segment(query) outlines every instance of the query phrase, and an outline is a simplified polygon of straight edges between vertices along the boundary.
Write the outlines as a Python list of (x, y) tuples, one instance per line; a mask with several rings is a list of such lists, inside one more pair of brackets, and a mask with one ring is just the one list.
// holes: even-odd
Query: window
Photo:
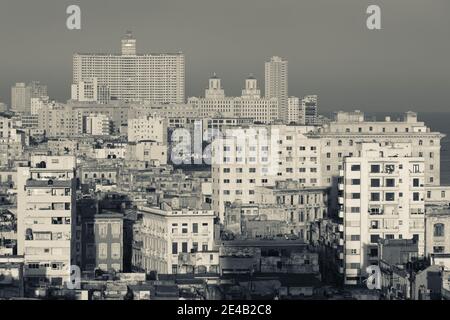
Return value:
[(413, 201), (419, 201), (419, 195), (421, 195), (417, 192), (414, 192), (413, 195)]
[(433, 227), (434, 231), (433, 235), (435, 236), (433, 237), (443, 237), (444, 235), (444, 224), (440, 223), (435, 223)]
[(187, 223), (183, 223), (182, 226), (182, 234), (187, 234), (188, 232), (188, 227)]
[(177, 242), (173, 242), (172, 245), (172, 254), (178, 254), (178, 244)]
[(360, 207), (351, 207), (351, 213), (360, 213)]
[(352, 194), (352, 199), (360, 199), (360, 193), (352, 193), (351, 196)]
[(433, 252), (436, 253), (443, 253), (445, 250), (444, 246), (434, 246), (433, 248)]
[(208, 243), (204, 243), (206, 242), (202, 243), (202, 251), (206, 252), (207, 250), (208, 252)]
[(360, 185), (360, 179), (352, 179), (351, 182), (352, 185)]
[(413, 187), (419, 187), (419, 182), (421, 181), (417, 178), (414, 178), (413, 181)]
[(380, 201), (380, 193), (376, 192), (378, 193), (371, 193), (371, 196), (370, 200), (373, 201)]
[(380, 179), (371, 179), (371, 187), (380, 187)]
[(107, 243), (100, 243), (98, 247), (98, 257), (101, 259), (107, 259), (108, 256)]
[(360, 165), (352, 165), (351, 167), (351, 171), (360, 171)]
[(183, 242), (182, 245), (182, 251), (183, 253), (187, 253), (188, 251), (188, 244), (187, 242)]
[(120, 243), (113, 243), (111, 247), (111, 254), (113, 259), (120, 259), (121, 257), (121, 247)]
[(198, 234), (198, 223), (193, 223), (192, 228), (193, 231), (192, 232), (196, 234), (197, 232)]
[(369, 172), (374, 173), (379, 173), (380, 171), (380, 165), (371, 165), (371, 171)]
[(387, 180), (386, 178), (385, 184), (386, 182), (386, 187), (395, 187), (395, 179), (389, 178)]
[(360, 235), (351, 235), (350, 238), (351, 241), (360, 241)]
[(198, 251), (198, 242), (193, 242), (192, 245), (191, 252), (194, 253)]
[(116, 238), (120, 237), (121, 231), (121, 224), (119, 223), (113, 223), (112, 222), (111, 227), (112, 236)]
[(387, 173), (391, 173), (395, 171), (395, 165), (388, 164), (390, 165), (386, 165), (385, 168), (385, 172)]
[(378, 257), (378, 249), (376, 248), (370, 248), (369, 255), (370, 257), (375, 258), (373, 257)]
[(100, 223), (99, 225), (98, 223), (98, 228), (100, 237), (103, 238), (107, 237), (108, 231), (108, 224), (104, 223)]
[(387, 192), (385, 195), (385, 200), (388, 201), (395, 201), (395, 193), (391, 192)]
[(379, 235), (371, 235), (370, 238), (370, 242), (373, 243), (378, 243), (378, 241), (380, 237)]

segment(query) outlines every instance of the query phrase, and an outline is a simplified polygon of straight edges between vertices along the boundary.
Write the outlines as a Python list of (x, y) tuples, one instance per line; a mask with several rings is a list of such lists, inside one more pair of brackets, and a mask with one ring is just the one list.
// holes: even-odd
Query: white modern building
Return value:
[(70, 274), (70, 267), (75, 257), (74, 241), (76, 212), (76, 161), (74, 156), (37, 156), (31, 156), (31, 167), (18, 167), (17, 174), (18, 206), (17, 212), (18, 228), (18, 245), (17, 254), (24, 255), (25, 261), (24, 276), (28, 283), (32, 284), (48, 283), (59, 286), (68, 281)]
[(86, 119), (86, 133), (91, 135), (96, 136), (110, 135), (111, 133), (112, 124), (111, 120), (107, 115), (101, 114), (95, 114), (88, 116)]
[(378, 239), (413, 239), (418, 242), (419, 256), (423, 256), (425, 243), (425, 201), (425, 163), (423, 157), (412, 157), (412, 145), (407, 143), (385, 146), (378, 143), (363, 143), (359, 152), (352, 157), (346, 157), (339, 186), (340, 191), (339, 200), (341, 207), (339, 214), (343, 222), (343, 249), (345, 284), (360, 284), (363, 279), (367, 277), (366, 268), (370, 265), (377, 264), (379, 256), (378, 247)]
[(136, 41), (129, 31), (122, 40), (122, 50), (121, 54), (84, 54), (78, 53), (73, 56), (73, 84), (77, 85), (83, 82), (92, 81), (93, 78), (97, 79), (98, 85), (108, 87), (111, 98), (125, 101), (142, 100), (166, 103), (184, 103), (185, 95), (185, 58), (183, 53), (162, 53), (138, 54), (136, 48)]

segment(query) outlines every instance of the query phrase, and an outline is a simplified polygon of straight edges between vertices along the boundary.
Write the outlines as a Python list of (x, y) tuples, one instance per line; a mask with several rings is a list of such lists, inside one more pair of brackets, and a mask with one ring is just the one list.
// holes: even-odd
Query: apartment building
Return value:
[(44, 283), (49, 283), (53, 285), (62, 285), (68, 280), (70, 273), (70, 267), (75, 259), (74, 246), (74, 240), (76, 212), (76, 161), (74, 156), (58, 156), (32, 155), (30, 167), (21, 167), (17, 168), (18, 214), (18, 255), (24, 255), (25, 262), (24, 275), (27, 282), (35, 284)]
[(165, 145), (167, 144), (167, 123), (166, 119), (160, 117), (152, 116), (146, 116), (148, 117), (129, 119), (128, 122), (128, 142), (132, 142), (147, 141), (151, 140)]
[(447, 205), (435, 206), (426, 206), (426, 213), (425, 217), (426, 221), (425, 235), (426, 239), (425, 253), (428, 258), (432, 254), (436, 255), (449, 254), (450, 252), (450, 208), (447, 203)]
[(366, 119), (363, 112), (357, 111), (353, 112), (338, 112), (335, 116), (335, 120), (322, 126), (318, 131), (307, 134), (309, 138), (318, 138), (321, 142), (321, 159), (322, 185), (331, 186), (331, 207), (333, 211), (337, 211), (337, 202), (333, 199), (337, 199), (337, 181), (340, 171), (343, 167), (343, 158), (358, 156), (358, 150), (363, 142), (376, 142), (385, 145), (393, 143), (410, 143), (412, 147), (412, 156), (424, 158), (426, 168), (424, 184), (436, 186), (440, 184), (440, 142), (444, 135), (438, 132), (434, 132), (422, 122), (417, 120), (417, 114), (413, 112), (406, 112), (402, 120), (392, 121), (390, 117), (386, 117), (384, 121), (370, 121)]
[(168, 161), (168, 151), (167, 144), (165, 144), (151, 140), (142, 140), (138, 142), (132, 142), (128, 143), (127, 148), (127, 153), (126, 160), (136, 161), (140, 161), (144, 162), (146, 166), (155, 166), (166, 165)]
[(184, 103), (185, 87), (185, 58), (183, 53), (163, 53), (137, 54), (136, 40), (129, 31), (122, 40), (122, 49), (121, 54), (86, 54), (78, 53), (73, 55), (73, 84), (77, 85), (96, 79), (99, 85), (107, 88), (112, 99), (127, 101), (142, 100), (166, 103)]
[(101, 104), (108, 104), (111, 100), (109, 88), (105, 85), (99, 85), (97, 78), (91, 78), (72, 85), (71, 90), (71, 100), (75, 101), (84, 102), (95, 102)]
[(82, 246), (81, 253), (81, 269), (84, 271), (93, 271), (97, 269), (104, 271), (114, 271), (119, 272), (123, 270), (124, 257), (123, 242), (123, 215), (119, 213), (103, 210), (94, 214), (85, 214), (85, 212), (81, 212), (81, 240), (80, 245)]
[(11, 117), (6, 117), (0, 116), (0, 166), (10, 166), (14, 160), (21, 158), (23, 155), (23, 151), (25, 143), (25, 137), (24, 133), (21, 133), (15, 128), (14, 121)]
[(425, 247), (425, 186), (425, 160), (420, 157), (412, 157), (412, 144), (397, 144), (390, 146), (383, 146), (377, 143), (363, 143), (358, 156), (348, 157), (344, 159), (342, 175), (339, 186), (340, 191), (339, 200), (341, 207), (339, 215), (342, 219), (343, 245), (345, 284), (357, 284), (366, 277), (366, 267), (377, 262), (378, 256), (378, 251), (377, 247), (379, 239), (414, 239), (418, 244), (419, 256), (423, 256)]
[(106, 115), (102, 114), (91, 114), (93, 115), (89, 115), (86, 119), (86, 133), (95, 136), (107, 136), (111, 134), (112, 130), (112, 122), (110, 118)]
[[(179, 270), (179, 258), (185, 254), (199, 252), (208, 252), (213, 250), (215, 229), (214, 221), (215, 217), (213, 211), (208, 209), (174, 209), (170, 206), (164, 203), (159, 208), (155, 207), (138, 207), (139, 214), (142, 214), (142, 221), (135, 238), (138, 243), (140, 249), (133, 253), (133, 265), (147, 272), (154, 271), (163, 274), (176, 274)], [(214, 260), (218, 257), (211, 253)]]
[(253, 126), (226, 130), (224, 137), (213, 142), (212, 147), (212, 169), (213, 209), (223, 222), (225, 207), (238, 200), (248, 204), (256, 203), (257, 199), (255, 189), (261, 186), (274, 186), (276, 181), (288, 179), (298, 181), (301, 187), (320, 186), (321, 182), (320, 151), (320, 141), (316, 139), (308, 139), (305, 134), (312, 128), (304, 126), (270, 125), (272, 126)]

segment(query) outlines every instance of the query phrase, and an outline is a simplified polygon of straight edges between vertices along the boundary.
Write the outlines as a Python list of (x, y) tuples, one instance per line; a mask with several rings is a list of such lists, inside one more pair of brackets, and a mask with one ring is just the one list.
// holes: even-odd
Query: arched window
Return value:
[(342, 146), (342, 140), (338, 140), (338, 146)]
[(353, 146), (353, 140), (349, 140), (349, 146)]
[(440, 223), (436, 223), (438, 224), (434, 224), (434, 237), (443, 237), (444, 235), (444, 224)]
[(423, 145), (423, 140), (419, 140), (419, 144), (420, 146)]

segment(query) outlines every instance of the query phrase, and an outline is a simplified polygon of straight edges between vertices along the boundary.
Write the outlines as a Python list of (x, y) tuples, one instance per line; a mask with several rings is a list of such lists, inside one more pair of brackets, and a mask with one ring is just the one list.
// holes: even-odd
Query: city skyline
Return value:
[[(250, 73), (254, 73), (262, 90), (264, 79), (264, 62), (272, 56), (278, 55), (289, 61), (289, 96), (319, 95), (321, 111), (343, 110), (388, 111), (446, 111), (450, 69), (448, 61), (450, 46), (445, 37), (450, 21), (442, 19), (450, 3), (436, 0), (426, 4), (415, 1), (398, 1), (394, 4), (377, 0), (382, 9), (382, 30), (370, 31), (365, 28), (365, 10), (369, 1), (358, 2), (350, 0), (331, 5), (326, 1), (281, 1), (278, 6), (271, 6), (268, 1), (248, 1), (237, 7), (233, 3), (207, 2), (200, 0), (187, 4), (177, 0), (161, 2), (131, 1), (125, 5), (115, 1), (78, 2), (82, 11), (82, 31), (70, 31), (65, 28), (65, 9), (68, 4), (48, 0), (25, 5), (33, 15), (23, 14), (24, 2), (4, 2), (5, 10), (0, 10), (0, 19), (16, 31), (12, 34), (5, 28), (0, 31), (0, 41), (11, 44), (4, 47), (0, 60), (3, 71), (0, 80), (0, 101), (10, 104), (10, 89), (15, 83), (36, 80), (48, 85), (50, 97), (62, 102), (70, 98), (71, 64), (73, 54), (77, 52), (121, 52), (117, 39), (130, 29), (138, 40), (138, 52), (183, 52), (186, 57), (186, 97), (201, 96), (211, 74), (215, 71), (221, 79), (227, 96), (238, 96), (244, 79)], [(30, 38), (31, 27), (42, 31)], [(118, 24), (115, 16), (119, 13), (123, 17)], [(239, 51), (233, 49), (237, 44)], [(31, 49), (35, 56), (30, 56)]]

